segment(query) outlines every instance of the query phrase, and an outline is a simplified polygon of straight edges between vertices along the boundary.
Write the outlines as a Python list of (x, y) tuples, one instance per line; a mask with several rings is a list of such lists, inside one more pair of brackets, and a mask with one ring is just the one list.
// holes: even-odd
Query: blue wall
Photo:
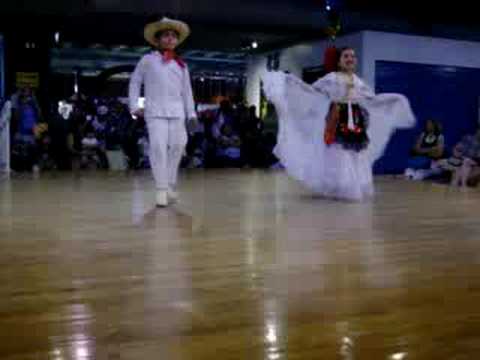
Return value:
[(422, 129), (426, 120), (430, 118), (440, 121), (443, 125), (447, 148), (451, 148), (464, 134), (472, 133), (476, 130), (479, 116), (478, 112), (480, 93), (480, 69), (427, 65), (380, 61), (376, 61), (376, 93), (389, 92), (402, 93), (409, 98), (418, 121), (417, 126), (414, 130), (399, 131), (392, 138), (383, 157), (375, 164), (374, 173), (402, 173), (405, 167), (409, 152)]

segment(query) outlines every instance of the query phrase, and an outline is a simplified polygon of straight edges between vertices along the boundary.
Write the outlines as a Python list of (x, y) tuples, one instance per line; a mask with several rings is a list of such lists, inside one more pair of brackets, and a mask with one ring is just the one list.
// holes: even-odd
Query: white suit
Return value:
[(185, 122), (189, 119), (196, 118), (195, 108), (188, 68), (180, 66), (175, 60), (165, 62), (161, 54), (156, 51), (146, 55), (141, 59), (131, 77), (129, 91), (130, 110), (134, 112), (139, 109), (138, 101), (143, 83), (145, 90), (145, 115), (150, 141), (150, 156), (152, 171), (155, 179), (157, 190), (167, 190), (176, 186), (178, 169), (187, 141), (187, 136)]

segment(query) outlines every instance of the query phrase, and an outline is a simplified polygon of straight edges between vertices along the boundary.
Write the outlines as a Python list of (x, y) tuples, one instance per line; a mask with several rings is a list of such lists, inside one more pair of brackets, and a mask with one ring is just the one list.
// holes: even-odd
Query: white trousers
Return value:
[(185, 120), (181, 118), (147, 118), (146, 121), (149, 135), (150, 149), (150, 163), (155, 181), (157, 190), (166, 190), (175, 188), (177, 181), (179, 167), (187, 141), (187, 134), (185, 124)]

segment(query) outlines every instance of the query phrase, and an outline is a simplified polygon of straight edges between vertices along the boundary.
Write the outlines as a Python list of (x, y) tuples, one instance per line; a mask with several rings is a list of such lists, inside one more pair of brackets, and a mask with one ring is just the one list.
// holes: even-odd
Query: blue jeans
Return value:
[(410, 168), (415, 170), (430, 169), (432, 160), (428, 157), (424, 156), (417, 156), (409, 158), (407, 168)]

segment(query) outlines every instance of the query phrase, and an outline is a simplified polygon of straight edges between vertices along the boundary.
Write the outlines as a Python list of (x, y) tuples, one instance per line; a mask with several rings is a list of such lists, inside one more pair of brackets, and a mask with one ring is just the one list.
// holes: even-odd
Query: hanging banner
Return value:
[(40, 77), (40, 76), (38, 72), (17, 72), (16, 75), (16, 87), (18, 88), (29, 87), (33, 89), (37, 89), (39, 87)]

